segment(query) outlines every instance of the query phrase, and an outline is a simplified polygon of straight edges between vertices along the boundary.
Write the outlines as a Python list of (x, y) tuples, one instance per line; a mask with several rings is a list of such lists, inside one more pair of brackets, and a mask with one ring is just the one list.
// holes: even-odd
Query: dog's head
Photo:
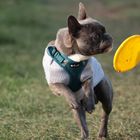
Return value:
[(98, 21), (91, 18), (87, 17), (86, 11), (84, 6), (81, 2), (79, 5), (78, 21), (74, 16), (69, 16), (68, 19), (68, 30), (71, 37), (76, 41), (79, 53), (88, 56), (98, 54), (106, 52), (109, 52), (112, 48), (112, 42), (113, 42), (112, 38), (106, 31), (105, 27)]

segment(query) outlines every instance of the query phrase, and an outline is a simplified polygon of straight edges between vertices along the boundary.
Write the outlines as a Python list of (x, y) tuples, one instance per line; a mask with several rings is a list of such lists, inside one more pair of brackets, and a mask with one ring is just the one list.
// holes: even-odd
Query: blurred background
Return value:
[[(42, 59), (44, 52), (44, 50), (48, 42), (55, 39), (56, 33), (58, 29), (67, 26), (67, 16), (72, 15), (77, 16), (79, 0), (0, 0), (0, 139), (3, 140), (74, 140), (79, 138), (80, 132), (73, 119), (71, 111), (63, 97), (56, 97), (52, 95), (46, 83), (42, 66)], [(114, 71), (112, 64), (114, 54), (117, 48), (122, 41), (129, 36), (135, 34), (140, 34), (140, 0), (81, 0), (85, 5), (87, 9), (88, 15), (100, 21), (105, 25), (108, 32), (113, 36), (114, 42), (114, 49), (111, 53), (95, 56), (103, 66), (104, 70), (111, 80), (114, 88), (114, 105), (109, 124), (109, 128), (110, 140), (140, 140), (140, 66), (139, 66), (127, 73), (121, 74)], [(91, 115), (87, 115), (87, 120), (90, 132), (90, 138), (91, 140), (96, 138), (100, 122), (101, 107), (100, 103), (96, 108), (95, 112)]]

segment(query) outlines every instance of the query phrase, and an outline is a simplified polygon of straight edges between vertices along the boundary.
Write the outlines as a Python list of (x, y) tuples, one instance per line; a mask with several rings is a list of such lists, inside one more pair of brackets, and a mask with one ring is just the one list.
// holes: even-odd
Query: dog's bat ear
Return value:
[(69, 16), (68, 19), (68, 26), (69, 34), (73, 36), (73, 37), (77, 37), (78, 33), (80, 30), (82, 26), (81, 25), (74, 16)]
[(80, 2), (79, 5), (78, 19), (79, 20), (83, 20), (87, 18), (86, 10), (84, 4)]

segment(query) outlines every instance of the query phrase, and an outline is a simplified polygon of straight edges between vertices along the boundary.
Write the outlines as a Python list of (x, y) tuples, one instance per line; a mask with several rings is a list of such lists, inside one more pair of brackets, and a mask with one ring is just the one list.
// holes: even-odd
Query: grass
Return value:
[[(66, 20), (68, 15), (72, 14), (76, 16), (78, 1), (70, 0), (72, 1), (60, 0), (62, 1), (50, 0), (6, 0), (0, 2), (0, 140), (74, 140), (79, 138), (80, 132), (72, 117), (72, 114), (63, 97), (59, 98), (52, 95), (46, 83), (42, 66), (42, 59), (45, 47), (48, 42), (49, 41), (55, 38), (56, 32), (59, 28), (66, 26)], [(113, 0), (95, 1), (95, 2), (83, 0), (87, 7), (90, 15), (98, 19), (106, 25), (107, 29), (112, 35), (114, 39), (114, 49), (113, 53), (96, 56), (101, 63), (105, 71), (112, 81), (114, 89), (114, 105), (110, 120), (109, 126), (110, 140), (139, 140), (140, 136), (140, 107), (139, 103), (140, 99), (140, 71), (139, 67), (129, 72), (122, 74), (117, 73), (113, 70), (112, 61), (117, 46), (128, 36), (134, 34), (139, 34), (140, 30), (139, 26), (140, 20), (140, 2), (137, 0), (129, 1)], [(92, 115), (87, 115), (87, 120), (90, 132), (90, 139), (96, 139), (100, 121), (101, 108), (98, 104), (95, 111)]]

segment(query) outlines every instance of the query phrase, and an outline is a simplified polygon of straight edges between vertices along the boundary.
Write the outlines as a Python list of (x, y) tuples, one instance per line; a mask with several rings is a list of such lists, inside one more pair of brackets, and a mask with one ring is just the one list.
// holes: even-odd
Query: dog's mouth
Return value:
[(113, 41), (112, 37), (106, 33), (105, 34), (103, 39), (100, 43), (99, 49), (100, 48), (102, 50), (104, 51), (102, 52), (110, 52), (111, 51), (113, 47), (112, 48)]
[(107, 41), (102, 41), (99, 46), (99, 51), (100, 49), (101, 53), (110, 52), (111, 51), (113, 47), (112, 46), (113, 42), (112, 44), (112, 40), (105, 40)]

